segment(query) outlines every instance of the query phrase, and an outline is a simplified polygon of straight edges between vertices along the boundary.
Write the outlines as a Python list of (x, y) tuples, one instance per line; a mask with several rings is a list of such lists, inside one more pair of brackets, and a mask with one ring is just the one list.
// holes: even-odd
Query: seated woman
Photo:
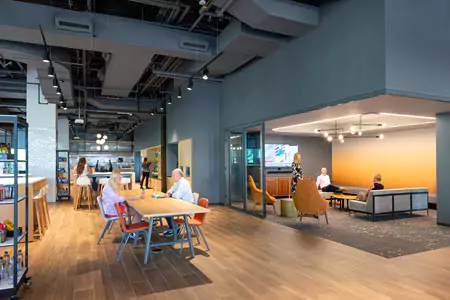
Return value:
[(382, 184), (381, 183), (382, 178), (380, 173), (376, 173), (373, 178), (373, 183), (369, 187), (366, 192), (360, 192), (357, 196), (356, 200), (362, 201), (366, 201), (369, 194), (371, 190), (382, 190), (384, 189), (384, 185)]
[[(102, 204), (106, 215), (112, 216), (116, 216), (117, 212), (114, 206), (115, 203), (119, 203), (123, 214), (125, 211), (126, 207), (124, 203), (127, 200), (134, 200), (139, 198), (139, 196), (131, 196), (126, 198), (119, 195), (119, 185), (121, 181), (122, 177), (121, 173), (118, 171), (113, 171), (108, 182), (103, 189), (102, 194)], [(127, 215), (132, 218), (132, 223), (136, 223), (140, 222), (142, 218), (134, 209), (129, 207), (128, 210)]]

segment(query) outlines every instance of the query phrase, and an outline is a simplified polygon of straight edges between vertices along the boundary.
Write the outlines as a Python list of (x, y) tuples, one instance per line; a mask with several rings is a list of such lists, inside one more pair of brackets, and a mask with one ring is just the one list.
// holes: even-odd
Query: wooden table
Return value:
[[(149, 226), (144, 263), (147, 264), (149, 252), (152, 259), (151, 247), (168, 246), (179, 244), (182, 246), (183, 240), (178, 241), (174, 224), (172, 223), (174, 231), (174, 239), (172, 242), (156, 243), (151, 243), (152, 225), (155, 218), (181, 216), (183, 217), (189, 245), (191, 257), (194, 258), (194, 252), (188, 220), (189, 215), (200, 213), (207, 213), (211, 211), (205, 208), (179, 199), (171, 198), (153, 198), (150, 192), (146, 190), (145, 199), (129, 200), (126, 202), (137, 211), (142, 216), (149, 219)], [(128, 196), (141, 194), (141, 190), (120, 191), (121, 196), (127, 197)], [(163, 195), (161, 192), (158, 192), (159, 197)]]
[(330, 197), (330, 201), (336, 200), (340, 202), (340, 210), (342, 210), (342, 207), (344, 203), (344, 200), (348, 201), (347, 202), (347, 210), (349, 207), (349, 200), (356, 200), (357, 196), (353, 195), (335, 194), (331, 194)]

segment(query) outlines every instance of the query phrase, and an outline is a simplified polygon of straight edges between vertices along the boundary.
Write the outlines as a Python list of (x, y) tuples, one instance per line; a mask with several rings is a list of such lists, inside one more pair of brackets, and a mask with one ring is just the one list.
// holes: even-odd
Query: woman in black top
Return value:
[(141, 184), (140, 186), (142, 190), (143, 186), (144, 180), (146, 181), (145, 184), (146, 188), (149, 189), (148, 184), (149, 175), (150, 171), (149, 169), (150, 163), (148, 162), (146, 157), (145, 157), (142, 163), (141, 168), (142, 175)]
[(302, 167), (300, 164), (301, 160), (301, 156), (298, 152), (294, 155), (294, 159), (292, 163), (292, 195), (294, 194), (296, 190), (296, 186), (298, 181), (303, 179), (303, 172)]

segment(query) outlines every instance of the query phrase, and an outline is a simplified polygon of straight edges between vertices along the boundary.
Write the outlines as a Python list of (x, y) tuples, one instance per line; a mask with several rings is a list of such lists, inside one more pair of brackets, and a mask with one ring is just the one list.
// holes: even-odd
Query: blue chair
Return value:
[(109, 234), (116, 220), (120, 220), (118, 216), (110, 216), (105, 214), (102, 203), (101, 197), (97, 197), (97, 201), (100, 208), (101, 213), (104, 220), (107, 222), (105, 227), (98, 241), (98, 243), (99, 245), (104, 236), (107, 230), (108, 230), (108, 234)]

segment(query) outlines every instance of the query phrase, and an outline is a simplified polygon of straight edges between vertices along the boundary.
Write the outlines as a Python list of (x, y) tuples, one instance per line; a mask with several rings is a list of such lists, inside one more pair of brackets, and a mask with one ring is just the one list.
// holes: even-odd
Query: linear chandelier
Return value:
[(344, 128), (338, 126), (338, 122), (336, 119), (334, 128), (318, 129), (315, 130), (316, 133), (322, 133), (324, 137), (327, 141), (331, 143), (335, 139), (340, 141), (340, 143), (344, 143), (345, 139), (350, 138), (371, 138), (384, 139), (384, 134), (366, 135), (363, 136), (362, 128), (365, 126), (375, 127), (383, 127), (383, 124), (376, 124), (362, 123), (362, 117), (360, 114), (360, 119), (359, 123), (352, 125), (350, 129), (350, 135), (344, 131)]

